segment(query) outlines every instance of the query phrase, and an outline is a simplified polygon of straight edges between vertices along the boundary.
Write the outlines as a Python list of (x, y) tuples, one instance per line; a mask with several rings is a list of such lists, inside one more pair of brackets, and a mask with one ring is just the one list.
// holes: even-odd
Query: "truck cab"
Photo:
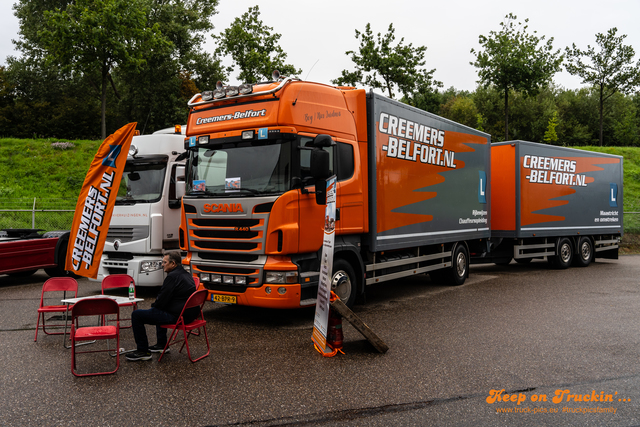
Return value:
[(162, 250), (178, 249), (178, 231), (180, 223), (181, 199), (184, 189), (185, 166), (181, 154), (184, 150), (184, 126), (159, 130), (151, 135), (134, 136), (128, 155), (111, 220), (97, 277), (97, 282), (111, 274), (127, 274), (134, 278), (136, 286), (160, 286), (165, 276), (162, 266)]

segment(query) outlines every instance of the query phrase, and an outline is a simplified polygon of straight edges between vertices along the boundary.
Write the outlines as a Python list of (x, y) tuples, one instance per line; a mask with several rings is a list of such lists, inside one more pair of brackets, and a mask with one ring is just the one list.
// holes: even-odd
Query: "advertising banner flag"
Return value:
[(333, 259), (335, 235), (336, 201), (336, 176), (332, 176), (327, 182), (324, 234), (322, 255), (320, 271), (320, 277), (317, 296), (316, 309), (312, 339), (316, 346), (325, 353), (331, 352), (326, 343), (330, 305), (331, 279)]
[(119, 186), (126, 162), (127, 156), (137, 123), (134, 122), (126, 125), (104, 140), (92, 162), (85, 179), (76, 205), (67, 252), (65, 269), (79, 276), (96, 278)]

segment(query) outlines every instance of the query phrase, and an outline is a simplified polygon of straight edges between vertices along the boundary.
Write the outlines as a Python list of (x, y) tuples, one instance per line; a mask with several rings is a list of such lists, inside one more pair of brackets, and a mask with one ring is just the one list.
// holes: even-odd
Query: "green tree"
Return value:
[(414, 89), (409, 93), (404, 95), (401, 101), (407, 104), (429, 112), (435, 113), (439, 110), (441, 103), (441, 96), (437, 89), (443, 87), (443, 83), (432, 78), (435, 70), (429, 70), (423, 69), (417, 77), (416, 80)]
[[(144, 64), (119, 62), (110, 71), (110, 84), (118, 90), (107, 90), (106, 114), (107, 134), (130, 121), (138, 122), (142, 131), (151, 131), (185, 121), (188, 113), (186, 102), (202, 88), (214, 87), (216, 81), (224, 79), (224, 72), (218, 59), (204, 51), (202, 44), (212, 27), (211, 18), (216, 12), (218, 0), (143, 0), (146, 8), (145, 23), (147, 28), (156, 28), (168, 42), (168, 49), (146, 49), (141, 52)], [(29, 136), (38, 135), (98, 139), (100, 135), (101, 95), (98, 73), (81, 73), (64, 64), (45, 63), (46, 52), (43, 47), (43, 29), (46, 23), (45, 11), (66, 11), (72, 0), (18, 0), (14, 9), (20, 23), (19, 39), (13, 42), (22, 54), (19, 58), (9, 57), (6, 76), (13, 88), (13, 104), (0, 112), (0, 116), (9, 118), (7, 128), (0, 127), (2, 135)]]
[(556, 130), (559, 139), (564, 145), (571, 146), (578, 146), (593, 145), (597, 144), (598, 138), (597, 96), (592, 88), (583, 88), (576, 90), (562, 90), (557, 95), (555, 101), (559, 117), (559, 124)]
[(555, 100), (555, 91), (553, 87), (547, 86), (539, 91), (535, 96), (526, 96), (521, 92), (515, 92), (512, 97), (510, 109), (510, 138), (531, 141), (543, 141), (545, 133), (548, 128), (549, 120), (556, 109)]
[(633, 60), (635, 52), (632, 46), (622, 44), (627, 35), (616, 36), (617, 28), (613, 27), (605, 34), (600, 33), (596, 34), (596, 40), (599, 50), (589, 45), (585, 51), (578, 49), (575, 44), (565, 49), (568, 62), (566, 66), (567, 71), (582, 78), (582, 83), (597, 86), (599, 93), (599, 145), (603, 146), (604, 116), (604, 106), (606, 101), (617, 92), (628, 93), (640, 84), (640, 61), (634, 65)]
[(535, 95), (540, 89), (551, 81), (552, 77), (560, 68), (562, 57), (559, 50), (554, 52), (551, 38), (545, 42), (545, 36), (537, 37), (535, 30), (532, 35), (527, 32), (528, 26), (528, 19), (524, 20), (525, 25), (516, 21), (517, 17), (510, 13), (505, 17), (505, 21), (500, 23), (501, 31), (490, 31), (489, 36), (479, 35), (480, 50), (471, 49), (471, 53), (476, 56), (476, 60), (470, 63), (478, 69), (479, 83), (486, 85), (495, 85), (501, 92), (504, 98), (504, 130), (505, 140), (509, 139), (509, 94), (511, 90), (521, 92), (526, 96)]
[(99, 90), (101, 103), (101, 137), (106, 138), (106, 107), (108, 86), (112, 87), (115, 93), (119, 96), (112, 77), (112, 70), (117, 66), (139, 68), (145, 64), (145, 51), (170, 49), (170, 44), (160, 33), (157, 25), (147, 27), (147, 15), (150, 11), (149, 4), (146, 0), (78, 0), (67, 5), (66, 9), (58, 9), (43, 12), (45, 18), (42, 30), (37, 33), (42, 47), (46, 52), (46, 58), (48, 63), (66, 66), (85, 77)]
[(195, 93), (215, 86), (216, 81), (225, 79), (225, 74), (219, 59), (202, 50), (206, 32), (213, 28), (210, 18), (214, 15), (218, 0), (165, 1), (150, 0), (150, 12), (148, 16), (148, 26), (157, 25), (160, 32), (171, 44), (171, 49), (163, 50), (152, 50), (144, 53), (145, 67), (119, 67), (112, 72), (121, 97), (112, 101), (117, 108), (117, 120), (120, 125), (132, 121), (137, 121), (143, 133), (171, 126), (178, 123), (185, 123), (188, 114), (187, 103)]
[(556, 130), (557, 125), (558, 127), (558, 114), (555, 110), (549, 120), (547, 129), (544, 136), (543, 141), (547, 143), (554, 143), (558, 141), (558, 136)]
[(446, 118), (473, 128), (478, 128), (478, 119), (479, 113), (472, 98), (463, 95), (459, 95), (449, 99), (447, 103), (440, 106), (440, 115)]
[[(260, 8), (256, 5), (243, 14), (240, 18), (236, 18), (229, 28), (225, 29), (219, 36), (212, 36), (218, 42), (217, 55), (229, 55), (241, 72), (237, 77), (241, 82), (250, 83), (255, 83), (262, 79), (270, 80), (274, 70), (278, 70), (283, 75), (298, 75), (302, 71), (285, 62), (287, 55), (279, 44), (280, 34), (272, 32), (273, 28), (265, 25), (260, 19)], [(231, 66), (226, 69), (228, 73), (232, 73), (235, 67)]]
[(355, 30), (356, 38), (360, 40), (359, 50), (346, 52), (357, 68), (353, 71), (344, 70), (339, 78), (332, 80), (335, 85), (354, 85), (361, 84), (376, 89), (380, 89), (387, 93), (389, 97), (393, 98), (396, 87), (408, 100), (416, 106), (420, 104), (433, 105), (433, 85), (442, 87), (441, 83), (433, 80), (434, 70), (424, 70), (426, 46), (413, 47), (411, 43), (405, 46), (403, 37), (396, 45), (394, 24), (389, 25), (387, 33), (383, 36), (380, 32), (375, 37), (368, 22), (363, 33)]
[(493, 86), (478, 86), (472, 96), (475, 105), (479, 113), (483, 119), (482, 125), (483, 131), (490, 134), (492, 142), (499, 142), (504, 141), (504, 118), (502, 94)]

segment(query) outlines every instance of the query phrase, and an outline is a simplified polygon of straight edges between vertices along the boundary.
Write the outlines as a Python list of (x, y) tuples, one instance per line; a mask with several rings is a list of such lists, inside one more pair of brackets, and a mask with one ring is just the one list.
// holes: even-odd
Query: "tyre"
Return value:
[(449, 285), (458, 286), (463, 284), (468, 276), (469, 268), (469, 255), (466, 248), (462, 243), (455, 246), (452, 259), (452, 268), (443, 271), (445, 280)]
[(553, 258), (553, 263), (556, 268), (560, 269), (564, 269), (568, 268), (571, 264), (573, 259), (573, 247), (570, 239), (566, 238), (561, 238), (558, 243), (557, 248), (557, 254)]
[(68, 244), (68, 240), (63, 240), (60, 245), (58, 245), (56, 257), (57, 265), (53, 267), (45, 269), (45, 272), (51, 277), (60, 277), (70, 275), (65, 269), (66, 259), (66, 255)]
[(500, 266), (506, 266), (510, 264), (512, 259), (510, 258), (505, 258), (503, 259), (499, 259), (493, 262), (497, 265)]
[(581, 237), (578, 243), (577, 251), (577, 255), (575, 256), (573, 261), (574, 265), (581, 267), (585, 267), (589, 265), (593, 259), (594, 253), (593, 243), (590, 238), (586, 237)]
[(527, 264), (531, 262), (532, 260), (532, 258), (517, 258), (515, 259), (516, 263), (523, 264)]
[(333, 272), (331, 282), (331, 289), (340, 299), (344, 304), (351, 308), (354, 304), (357, 296), (357, 282), (354, 270), (349, 263), (342, 259), (334, 259)]

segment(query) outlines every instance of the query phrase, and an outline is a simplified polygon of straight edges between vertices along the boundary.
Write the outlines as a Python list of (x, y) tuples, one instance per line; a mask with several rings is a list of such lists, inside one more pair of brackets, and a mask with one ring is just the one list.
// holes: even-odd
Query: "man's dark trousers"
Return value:
[(167, 329), (159, 327), (162, 325), (173, 325), (177, 322), (178, 317), (154, 307), (146, 310), (135, 310), (132, 314), (132, 328), (138, 351), (148, 352), (149, 345), (145, 328), (145, 324), (156, 325), (156, 345), (163, 347), (167, 344)]

